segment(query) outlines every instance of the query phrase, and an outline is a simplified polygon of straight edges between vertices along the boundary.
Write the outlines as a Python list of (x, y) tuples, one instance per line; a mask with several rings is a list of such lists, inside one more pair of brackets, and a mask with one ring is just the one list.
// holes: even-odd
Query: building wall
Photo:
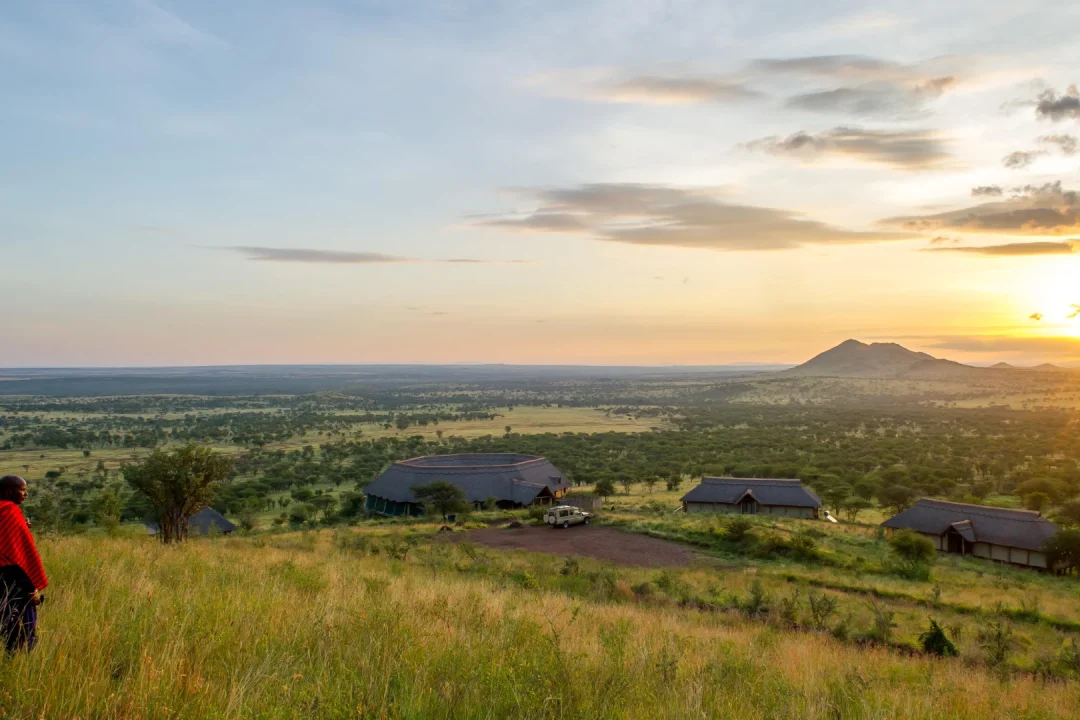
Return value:
[[(816, 508), (788, 506), (771, 506), (758, 504), (758, 514), (769, 515), (780, 515), (784, 516), (810, 519), (816, 517)], [(741, 505), (737, 504), (688, 502), (684, 503), (686, 513), (694, 513), (742, 514)]]
[[(1020, 565), (1041, 568), (1047, 568), (1046, 556), (1042, 552), (1031, 551), (992, 544), (984, 542), (977, 542), (971, 545), (971, 555), (981, 558), (995, 560)], [(940, 536), (926, 533), (919, 533), (932, 541), (937, 549), (943, 552), (947, 551), (947, 540), (944, 535)]]

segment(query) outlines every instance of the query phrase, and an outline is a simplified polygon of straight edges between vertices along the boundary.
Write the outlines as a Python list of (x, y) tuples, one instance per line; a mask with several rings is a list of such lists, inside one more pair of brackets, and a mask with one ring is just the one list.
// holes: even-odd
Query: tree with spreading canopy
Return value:
[(443, 480), (437, 480), (425, 485), (415, 485), (411, 489), (415, 497), (429, 512), (436, 513), (442, 516), (444, 523), (449, 514), (467, 512), (470, 508), (465, 492), (458, 486)]
[(189, 444), (169, 452), (157, 448), (140, 464), (126, 466), (123, 470), (124, 478), (133, 489), (145, 496), (152, 506), (158, 521), (160, 539), (165, 543), (176, 543), (188, 538), (190, 517), (209, 506), (216, 487), (230, 475), (234, 464), (233, 459), (221, 455), (206, 447)]

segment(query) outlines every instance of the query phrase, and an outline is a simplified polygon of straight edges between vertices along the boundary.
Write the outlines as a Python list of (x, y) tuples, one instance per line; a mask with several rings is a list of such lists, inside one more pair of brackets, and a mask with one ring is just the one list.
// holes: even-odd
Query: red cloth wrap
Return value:
[(42, 563), (26, 521), (19, 507), (11, 501), (0, 501), (0, 566), (17, 565), (24, 571), (37, 590), (45, 588), (48, 582)]

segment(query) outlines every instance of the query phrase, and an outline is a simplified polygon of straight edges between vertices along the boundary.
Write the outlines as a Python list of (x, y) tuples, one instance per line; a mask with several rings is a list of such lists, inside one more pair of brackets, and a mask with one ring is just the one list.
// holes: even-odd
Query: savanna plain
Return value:
[[(887, 537), (879, 523), (922, 497), (1040, 511), (1067, 532), (1080, 525), (1080, 373), (977, 370), (892, 377), (799, 372), (780, 373), (720, 372), (526, 378), (388, 378), (377, 384), (336, 377), (331, 384), (283, 392), (272, 376), (232, 393), (218, 382), (185, 394), (118, 378), (101, 395), (49, 382), (0, 381), (0, 472), (24, 475), (32, 491), (25, 507), (50, 577), (37, 649), (2, 662), (0, 718), (503, 718), (507, 717), (626, 718), (1072, 718), (1080, 716), (1080, 588), (1067, 553), (1057, 574), (942, 553), (920, 556)], [(511, 451), (545, 456), (573, 481), (571, 496), (602, 498), (595, 524), (562, 530), (544, 529), (541, 508), (478, 507), (447, 522), (436, 512), (416, 518), (386, 518), (367, 509), (364, 489), (393, 462), (420, 455)], [(232, 459), (232, 470), (209, 500), (237, 529), (167, 546), (146, 531), (154, 511), (128, 480), (148, 455), (192, 444)], [(705, 476), (800, 478), (838, 521), (683, 513), (679, 499)], [(596, 551), (600, 538), (650, 538), (658, 552), (613, 560)], [(517, 550), (491, 537), (523, 538)]]

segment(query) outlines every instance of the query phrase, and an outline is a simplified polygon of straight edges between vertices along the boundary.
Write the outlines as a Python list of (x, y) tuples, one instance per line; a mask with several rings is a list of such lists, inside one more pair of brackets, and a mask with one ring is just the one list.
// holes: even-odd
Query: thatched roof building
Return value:
[(1035, 511), (991, 507), (924, 498), (908, 509), (886, 520), (882, 525), (891, 532), (898, 529), (909, 529), (930, 537), (939, 551), (982, 557), (1020, 565), (1047, 568), (1046, 558), (1041, 549), (1046, 541), (1058, 531), (1057, 526)]
[(814, 493), (804, 487), (799, 479), (762, 479), (703, 477), (702, 483), (680, 498), (685, 512), (708, 512), (781, 515), (795, 517), (816, 518), (822, 503)]
[(572, 485), (563, 473), (545, 458), (529, 455), (506, 453), (462, 454), (422, 457), (396, 462), (365, 488), (367, 510), (387, 515), (417, 515), (422, 513), (422, 508), (412, 491), (413, 487), (430, 484), (438, 480), (446, 481), (461, 488), (470, 502), (478, 507), (492, 497), (499, 508), (513, 508), (546, 503), (563, 496)]

